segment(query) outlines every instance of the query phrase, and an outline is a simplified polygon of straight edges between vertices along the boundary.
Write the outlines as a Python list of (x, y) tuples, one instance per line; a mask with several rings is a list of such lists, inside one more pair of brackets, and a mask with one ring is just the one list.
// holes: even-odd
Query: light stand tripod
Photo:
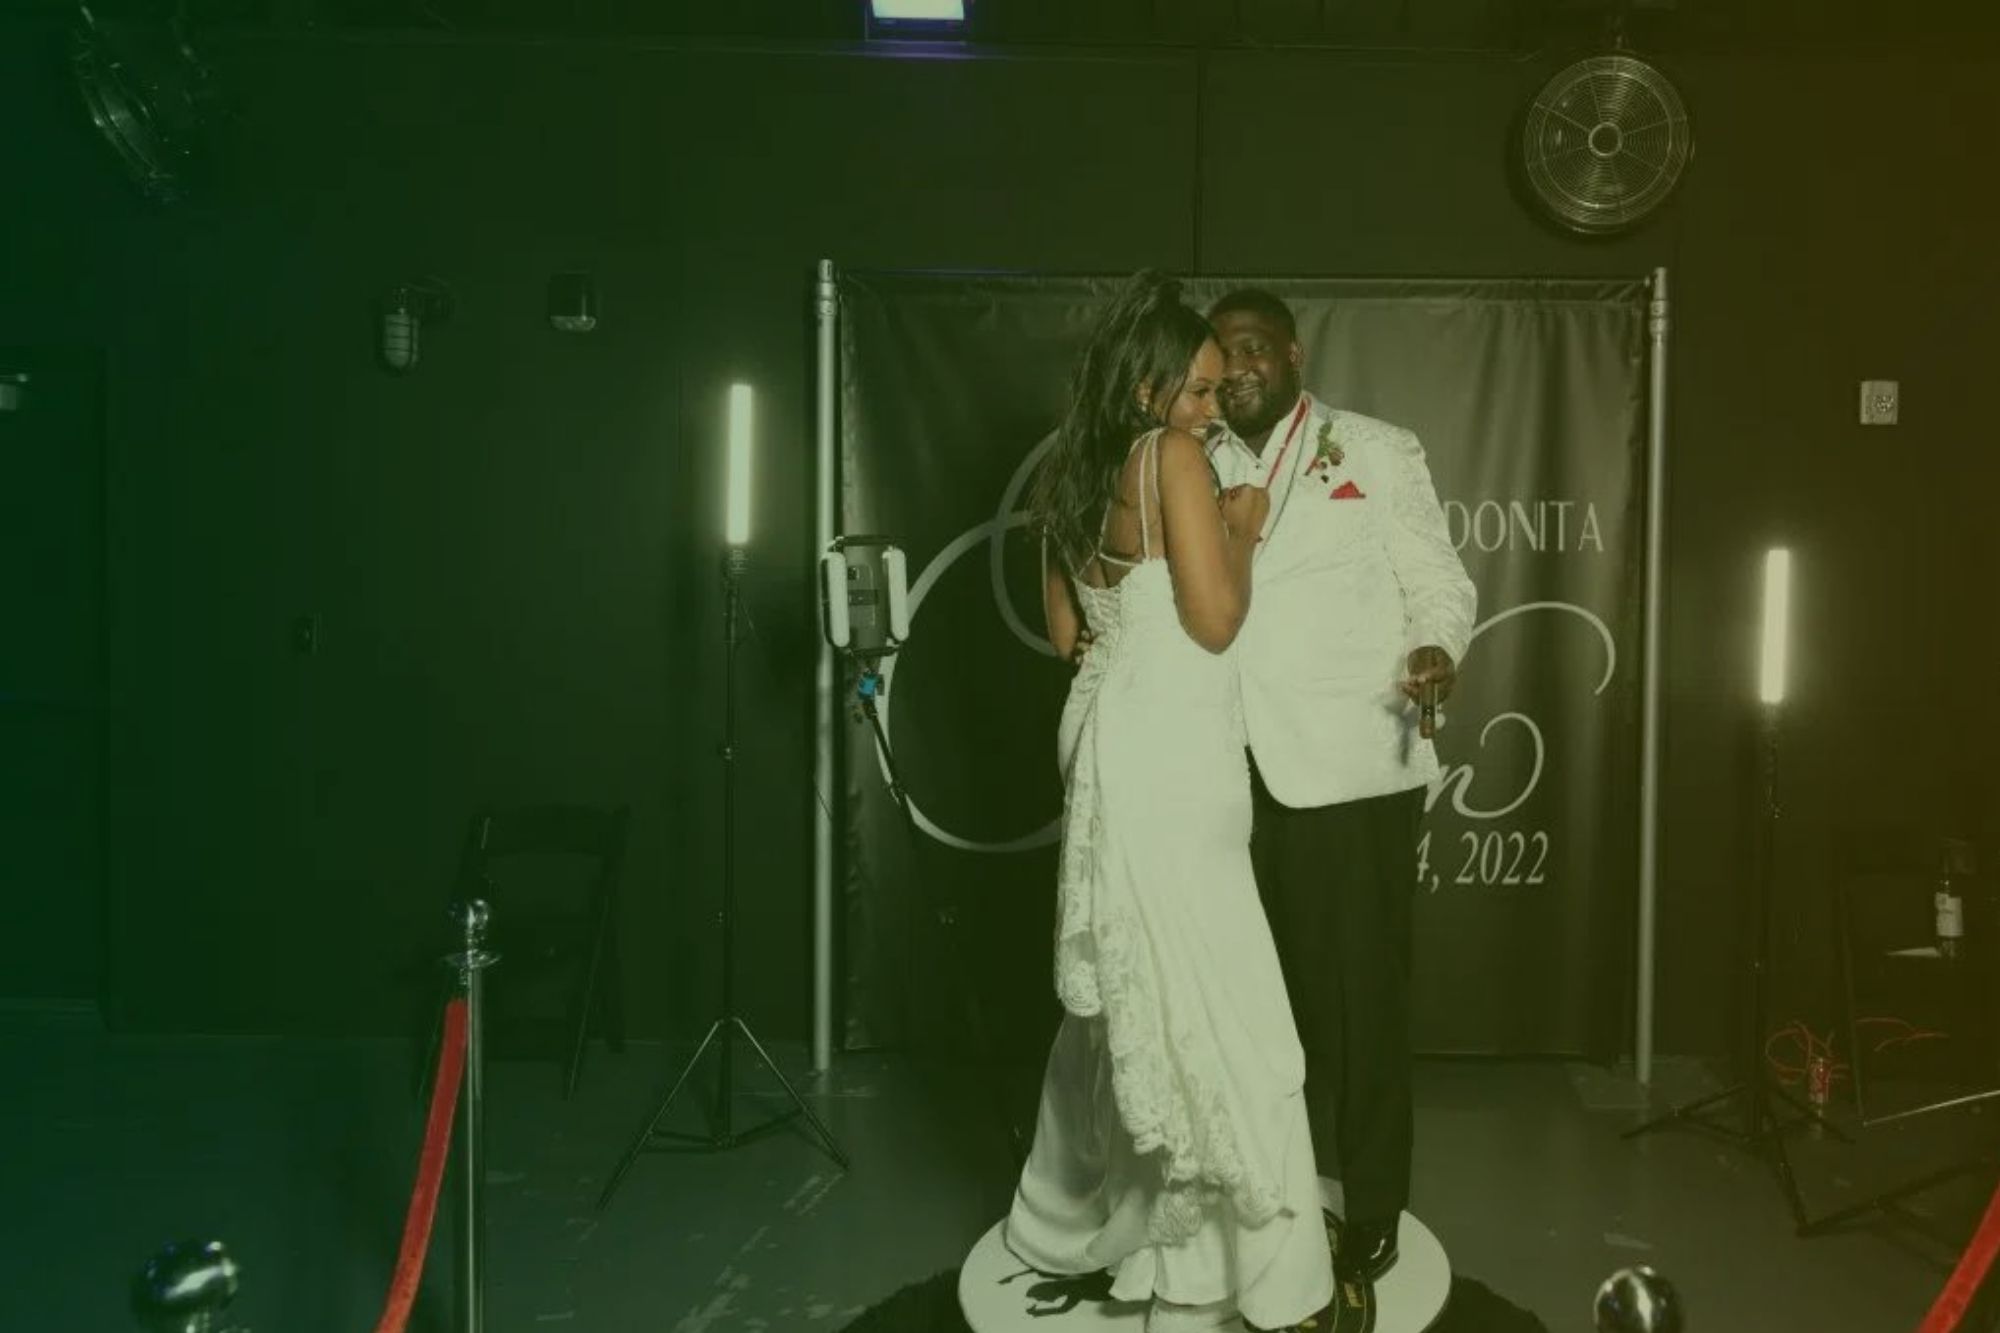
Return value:
[[(1742, 1055), (1742, 1080), (1718, 1093), (1685, 1104), (1625, 1132), (1627, 1139), (1667, 1125), (1685, 1124), (1745, 1148), (1769, 1162), (1798, 1229), (1803, 1233), (1809, 1224), (1785, 1143), (1785, 1136), (1803, 1124), (1817, 1124), (1844, 1140), (1849, 1137), (1773, 1080), (1764, 1049), (1769, 1019), (1769, 996), (1775, 913), (1776, 835), (1781, 813), (1776, 784), (1780, 708), (1775, 701), (1763, 704), (1760, 733), (1762, 802), (1755, 883), (1756, 942), (1750, 962), (1750, 1022)], [(1741, 1097), (1745, 1103), (1742, 1129), (1715, 1122), (1701, 1113)], [(1788, 1103), (1798, 1116), (1789, 1120), (1780, 1120), (1773, 1100)]]
[[(740, 580), (748, 559), (742, 546), (731, 545), (724, 562), (725, 614), (725, 694), (723, 759), (723, 872), (719, 921), (722, 937), (722, 992), (721, 1011), (667, 1093), (620, 1158), (599, 1199), (598, 1208), (605, 1207), (640, 1154), (649, 1149), (672, 1151), (724, 1150), (760, 1137), (799, 1117), (805, 1121), (843, 1170), (850, 1164), (827, 1127), (801, 1097), (735, 1007), (734, 975), (736, 666), (740, 613)], [(735, 1131), (732, 1121), (734, 1090), (733, 1045), (740, 1035), (791, 1100), (792, 1108), (748, 1130)], [(718, 1079), (709, 1135), (699, 1136), (661, 1130), (660, 1125), (701, 1060), (713, 1045), (718, 1055)]]

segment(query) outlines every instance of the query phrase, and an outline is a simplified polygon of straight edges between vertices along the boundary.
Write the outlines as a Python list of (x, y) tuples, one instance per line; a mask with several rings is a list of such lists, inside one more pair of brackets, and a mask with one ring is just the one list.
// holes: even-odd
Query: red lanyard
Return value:
[(1308, 413), (1309, 400), (1302, 395), (1281, 448), (1280, 453), (1270, 469), (1264, 484), (1264, 489), (1270, 489), (1289, 452), (1291, 445)]

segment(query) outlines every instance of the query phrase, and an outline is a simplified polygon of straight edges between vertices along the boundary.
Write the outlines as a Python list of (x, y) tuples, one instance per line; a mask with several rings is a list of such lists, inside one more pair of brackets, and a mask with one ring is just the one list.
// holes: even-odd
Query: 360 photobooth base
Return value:
[[(1056, 1280), (1027, 1269), (1005, 1248), (1003, 1221), (987, 1231), (968, 1254), (959, 1276), (960, 1306), (973, 1333), (1143, 1333), (1147, 1308), (1145, 1303), (1115, 1303), (1106, 1299), (1108, 1280), (1101, 1275)], [(1377, 1284), (1341, 1283), (1320, 1328), (1325, 1333), (1420, 1333), (1433, 1325), (1444, 1310), (1451, 1286), (1451, 1266), (1437, 1237), (1417, 1217), (1405, 1211), (1400, 1217), (1399, 1261)], [(1321, 1179), (1321, 1192), (1335, 1246), (1344, 1202), (1340, 1182)]]

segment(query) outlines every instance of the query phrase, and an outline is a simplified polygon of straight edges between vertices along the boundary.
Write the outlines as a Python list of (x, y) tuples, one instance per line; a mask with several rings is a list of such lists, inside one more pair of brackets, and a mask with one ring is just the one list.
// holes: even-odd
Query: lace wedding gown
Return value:
[(1157, 434), (1142, 439), (1142, 559), (1129, 564), (1099, 557), (1124, 574), (1107, 588), (1074, 580), (1094, 640), (1063, 709), (1058, 748), (1066, 787), (1056, 946), (1056, 986), (1065, 1014), (1047, 1064), (1036, 1134), (1005, 1228), (1006, 1242), (1019, 1260), (1044, 1273), (1112, 1272), (1112, 1299), (1196, 1305), (1232, 1300), (1251, 1323), (1270, 1328), (1304, 1319), (1330, 1301), (1333, 1282), (1302, 1093), (1303, 1057), (1250, 861), (1251, 789), (1233, 659), (1202, 648), (1182, 629), (1167, 561), (1153, 550), (1157, 510)]

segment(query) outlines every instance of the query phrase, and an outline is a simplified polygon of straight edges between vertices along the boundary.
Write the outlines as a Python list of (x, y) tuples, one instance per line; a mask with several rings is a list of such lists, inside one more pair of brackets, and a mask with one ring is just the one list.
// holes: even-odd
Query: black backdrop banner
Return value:
[[(1636, 910), (1647, 384), (1645, 280), (1361, 280), (1260, 278), (1297, 311), (1307, 386), (1327, 402), (1411, 427), (1422, 439), (1453, 538), (1480, 593), (1478, 627), (1439, 747), (1444, 774), (1431, 791), (1416, 892), (1416, 1047), (1427, 1052), (1613, 1055), (1629, 1032)], [(964, 1045), (966, 987), (982, 1004), (996, 1038), (1037, 1053), (1055, 1015), (1051, 975), (1059, 779), (1054, 732), (1069, 674), (1041, 638), (1037, 544), (1023, 514), (1025, 485), (1061, 410), (1071, 365), (1115, 279), (849, 272), (840, 287), (839, 532), (887, 534), (909, 555), (912, 637), (886, 669), (885, 726), (923, 832), (913, 839), (892, 799), (872, 732), (856, 713), (841, 728), (838, 894), (841, 1036), (848, 1049), (926, 1041)], [(1243, 280), (1195, 279), (1185, 289), (1197, 308)], [(957, 929), (936, 929), (940, 909), (956, 913)]]

